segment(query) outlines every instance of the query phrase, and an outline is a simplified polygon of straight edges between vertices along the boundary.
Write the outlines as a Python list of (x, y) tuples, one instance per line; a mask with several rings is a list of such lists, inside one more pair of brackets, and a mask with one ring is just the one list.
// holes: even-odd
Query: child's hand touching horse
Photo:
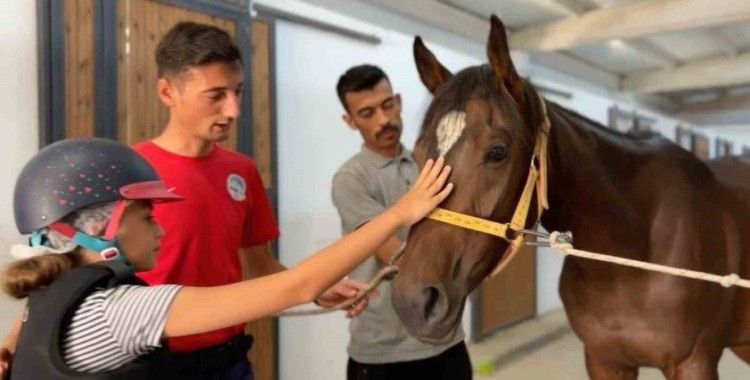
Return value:
[(405, 226), (410, 226), (423, 218), (447, 197), (453, 189), (453, 183), (445, 184), (450, 173), (451, 167), (444, 164), (444, 159), (441, 157), (434, 161), (431, 159), (427, 160), (417, 179), (411, 188), (390, 210), (398, 216)]

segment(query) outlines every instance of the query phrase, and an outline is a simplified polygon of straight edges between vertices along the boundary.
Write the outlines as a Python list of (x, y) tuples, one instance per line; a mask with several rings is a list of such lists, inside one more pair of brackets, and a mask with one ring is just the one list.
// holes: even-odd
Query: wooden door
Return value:
[(94, 135), (94, 109), (95, 105), (94, 84), (94, 0), (64, 0), (63, 6), (64, 40), (64, 64), (65, 68), (64, 73), (66, 79), (64, 83), (64, 137), (86, 137)]
[[(275, 157), (272, 150), (273, 142), (273, 112), (271, 51), (272, 47), (272, 25), (262, 20), (252, 20), (251, 25), (251, 38), (253, 50), (252, 61), (252, 76), (250, 80), (252, 89), (252, 142), (253, 156), (266, 189), (275, 205)], [(276, 361), (277, 322), (276, 318), (264, 318), (248, 323), (246, 331), (254, 335), (255, 339), (255, 344), (249, 355), (252, 363), (259, 363), (254, 365), (256, 380), (269, 380), (277, 378), (276, 369)], [(274, 251), (274, 257), (278, 256)]]
[(524, 246), (511, 263), (500, 273), (494, 277), (485, 279), (481, 286), (475, 300), (478, 307), (474, 307), (473, 328), (474, 336), (480, 339), (485, 336), (501, 328), (536, 315), (536, 247)]

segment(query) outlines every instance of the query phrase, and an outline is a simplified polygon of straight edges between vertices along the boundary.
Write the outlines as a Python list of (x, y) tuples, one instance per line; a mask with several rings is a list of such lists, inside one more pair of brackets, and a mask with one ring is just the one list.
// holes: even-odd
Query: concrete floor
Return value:
[[(475, 369), (475, 380), (493, 380), (542, 379), (546, 380), (563, 379), (587, 379), (582, 344), (569, 328), (565, 314), (562, 310), (557, 310), (501, 331), (486, 339), (469, 345), (469, 350)], [(750, 379), (750, 367), (726, 349), (720, 362), (719, 375), (721, 379)], [(652, 368), (645, 368), (640, 371), (639, 379), (664, 379), (660, 371)], [(482, 374), (482, 369), (489, 371), (495, 369), (489, 374)]]

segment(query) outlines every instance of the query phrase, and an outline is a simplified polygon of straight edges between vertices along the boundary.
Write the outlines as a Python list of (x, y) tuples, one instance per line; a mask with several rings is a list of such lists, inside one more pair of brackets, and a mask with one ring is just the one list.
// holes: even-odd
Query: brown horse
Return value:
[[(551, 129), (548, 150), (549, 209), (540, 216), (546, 230), (572, 231), (575, 248), (717, 274), (736, 273), (745, 278), (750, 277), (750, 240), (745, 236), (750, 230), (750, 168), (735, 162), (716, 164), (713, 170), (689, 153), (660, 136), (631, 136), (617, 133), (560, 106), (546, 102)], [(640, 366), (658, 367), (670, 379), (717, 379), (717, 364), (725, 347), (730, 347), (747, 362), (750, 356), (750, 291), (571, 257), (566, 257), (558, 289), (572, 328), (584, 344), (587, 370), (592, 379), (635, 379)], [(518, 75), (511, 60), (503, 24), (493, 15), (487, 49), (489, 64), (465, 69), (453, 76), (417, 38), (413, 49), (421, 80), (434, 95), (415, 148), (415, 157), (421, 165), (427, 158), (443, 155), (453, 168), (451, 180), (457, 186), (442, 208), (495, 221), (508, 221), (522, 192), (538, 131), (544, 120), (541, 101), (531, 84)], [(427, 219), (412, 228), (395, 282), (393, 300), (397, 312), (412, 335), (428, 342), (447, 342), (456, 330), (467, 295), (486, 277), (499, 261), (509, 243), (496, 237)], [(536, 207), (531, 207), (525, 226), (531, 228), (537, 219)], [(738, 165), (747, 173), (744, 182), (736, 179)]]

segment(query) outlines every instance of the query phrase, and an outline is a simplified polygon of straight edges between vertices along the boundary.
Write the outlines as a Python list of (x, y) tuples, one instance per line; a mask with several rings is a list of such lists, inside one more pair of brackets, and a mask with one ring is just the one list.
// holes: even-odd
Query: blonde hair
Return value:
[[(14, 256), (22, 259), (5, 266), (2, 276), (2, 285), (3, 291), (13, 298), (20, 299), (27, 297), (32, 293), (42, 287), (47, 286), (69, 270), (82, 265), (83, 259), (78, 245), (69, 238), (53, 230), (44, 229), (37, 232), (44, 235), (45, 241), (44, 245), (32, 246), (14, 246), (11, 251)], [(114, 203), (101, 203), (77, 210), (63, 218), (62, 222), (71, 225), (77, 230), (92, 235), (98, 235), (103, 232), (111, 216)]]

